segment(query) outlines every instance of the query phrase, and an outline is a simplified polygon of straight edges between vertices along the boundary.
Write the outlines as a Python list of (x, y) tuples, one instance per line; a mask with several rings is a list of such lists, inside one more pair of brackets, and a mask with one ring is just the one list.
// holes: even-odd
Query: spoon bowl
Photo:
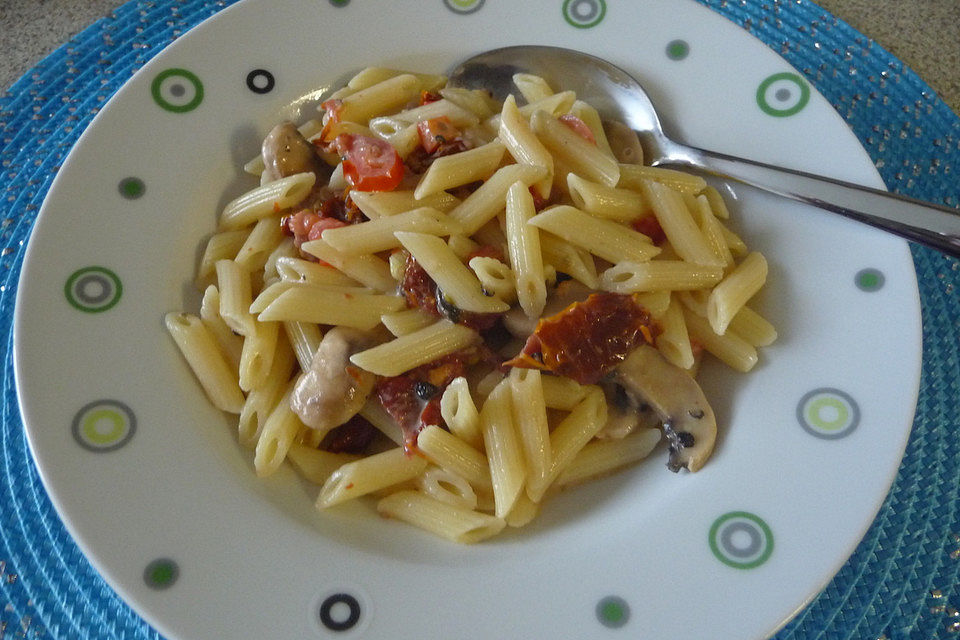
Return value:
[(522, 45), (491, 50), (475, 55), (459, 64), (450, 74), (449, 86), (488, 90), (501, 100), (514, 91), (513, 76), (519, 72), (540, 76), (553, 88), (574, 91), (578, 97), (595, 107), (604, 119), (622, 123), (636, 132), (644, 152), (644, 162), (652, 166), (669, 166), (700, 171), (725, 179), (738, 181), (766, 191), (824, 209), (881, 229), (960, 258), (960, 212), (954, 209), (834, 179), (701, 149), (672, 140), (664, 132), (654, 106), (640, 83), (624, 70), (603, 59), (570, 49), (546, 46)]

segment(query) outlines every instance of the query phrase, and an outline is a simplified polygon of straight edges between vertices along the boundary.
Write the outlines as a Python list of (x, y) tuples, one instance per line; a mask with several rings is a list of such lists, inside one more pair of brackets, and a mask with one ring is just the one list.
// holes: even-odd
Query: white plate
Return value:
[(742, 30), (692, 1), (434, 0), (402, 3), (320, 0), (248, 0), (222, 12), (169, 47), (132, 79), (94, 120), (60, 171), (33, 232), (21, 280), (15, 328), (16, 374), (29, 441), (45, 484), (68, 528), (99, 571), (137, 611), (169, 638), (603, 638), (615, 636), (655, 638), (761, 638), (777, 629), (831, 578), (866, 531), (894, 477), (911, 426), (920, 372), (919, 302), (913, 266), (906, 243), (862, 226), (744, 188), (727, 188), (739, 232), (771, 261), (763, 309), (782, 334), (752, 373), (743, 376), (714, 365), (703, 370), (704, 387), (724, 427), (715, 458), (698, 475), (667, 473), (662, 453), (637, 468), (562, 495), (531, 526), (478, 546), (459, 547), (378, 517), (365, 504), (317, 515), (311, 507), (315, 492), (286, 471), (263, 482), (253, 477), (250, 461), (234, 442), (232, 421), (209, 406), (161, 324), (164, 312), (197, 305), (191, 282), (202, 237), (211, 232), (221, 206), (251, 184), (238, 167), (256, 153), (261, 136), (283, 115), (298, 116), (321, 91), (368, 64), (441, 72), (472, 52), (510, 44), (541, 43), (577, 48), (609, 59), (640, 76), (678, 138), (706, 147), (881, 187), (868, 157), (830, 105), (802, 81), (785, 62)]

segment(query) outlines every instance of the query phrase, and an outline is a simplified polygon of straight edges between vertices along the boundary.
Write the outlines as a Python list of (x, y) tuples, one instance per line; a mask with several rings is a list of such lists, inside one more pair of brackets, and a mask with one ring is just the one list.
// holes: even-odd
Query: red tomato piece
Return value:
[(417, 126), (421, 144), (427, 153), (432, 153), (443, 144), (448, 143), (459, 137), (461, 133), (451, 122), (448, 116), (442, 116), (419, 122)]
[(307, 235), (307, 241), (313, 241), (321, 238), (324, 230), (348, 226), (348, 223), (335, 218), (327, 217), (321, 217), (313, 223), (310, 228)]
[(403, 162), (396, 150), (390, 143), (379, 139), (361, 135), (342, 134), (336, 137), (335, 144), (338, 152), (343, 158), (343, 170), (345, 179), (357, 191), (391, 191), (399, 185), (404, 175)]
[(633, 229), (649, 237), (655, 245), (661, 245), (666, 239), (666, 235), (655, 215), (651, 213), (635, 220), (631, 224)]
[(585, 122), (575, 115), (569, 114), (564, 114), (559, 117), (559, 121), (583, 138), (592, 144), (596, 145), (596, 140), (592, 131)]

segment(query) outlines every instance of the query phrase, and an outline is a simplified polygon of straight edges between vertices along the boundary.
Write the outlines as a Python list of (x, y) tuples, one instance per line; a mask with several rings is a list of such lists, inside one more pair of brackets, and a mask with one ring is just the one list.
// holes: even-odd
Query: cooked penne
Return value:
[(560, 122), (557, 118), (543, 111), (536, 111), (531, 118), (531, 126), (538, 137), (554, 156), (560, 160), (575, 173), (593, 181), (612, 187), (618, 184), (620, 176), (620, 169), (616, 160)]
[(416, 481), (419, 490), (430, 497), (453, 506), (473, 511), (477, 506), (477, 496), (470, 484), (460, 476), (444, 469), (433, 467), (427, 469)]
[(658, 319), (662, 329), (655, 342), (657, 348), (668, 361), (677, 366), (684, 369), (690, 369), (694, 364), (694, 356), (681, 305), (678, 300), (672, 299), (665, 312)]
[(381, 316), (381, 320), (385, 327), (396, 337), (409, 334), (433, 324), (437, 318), (418, 308), (416, 308), (388, 313)]
[(545, 98), (552, 96), (554, 92), (546, 81), (541, 77), (533, 74), (525, 73), (515, 73), (512, 77), (513, 82), (527, 103), (532, 103)]
[(336, 268), (296, 257), (283, 256), (278, 258), (276, 262), (276, 270), (281, 280), (315, 284), (349, 287), (360, 287), (360, 283), (346, 275)]
[(599, 286), (596, 264), (591, 254), (587, 250), (572, 244), (553, 234), (542, 232), (540, 236), (541, 249), (545, 264), (551, 266), (558, 272), (565, 273), (589, 288), (594, 289)]
[(461, 376), (451, 381), (443, 392), (440, 405), (441, 415), (450, 432), (468, 444), (478, 449), (482, 447), (482, 438), (479, 423), (479, 413), (473, 400), (467, 380)]
[(651, 453), (662, 438), (659, 429), (641, 429), (618, 440), (597, 440), (585, 445), (556, 480), (557, 485), (563, 487), (598, 478), (643, 459)]
[(683, 259), (696, 264), (716, 266), (723, 266), (722, 262), (711, 249), (706, 239), (685, 205), (681, 194), (657, 182), (648, 180), (643, 183), (643, 194), (647, 199), (663, 231), (677, 255)]
[(440, 157), (433, 161), (419, 182), (414, 192), (415, 199), (419, 200), (459, 186), (487, 179), (497, 170), (505, 151), (504, 145), (496, 140), (485, 145), (464, 152)]
[(480, 282), (484, 293), (505, 302), (510, 303), (516, 300), (517, 294), (514, 274), (510, 267), (501, 261), (491, 257), (477, 256), (469, 260), (468, 265)]
[(302, 476), (311, 482), (321, 485), (339, 468), (345, 464), (359, 460), (361, 456), (343, 453), (334, 453), (293, 442), (287, 452), (287, 457), (293, 464)]
[(657, 167), (652, 167), (639, 164), (628, 164), (623, 163), (619, 164), (620, 172), (620, 180), (616, 186), (641, 191), (645, 181), (654, 181), (660, 183), (676, 191), (695, 195), (704, 191), (707, 187), (707, 183), (702, 177), (681, 171)]
[(249, 271), (259, 270), (263, 268), (267, 259), (283, 238), (279, 217), (272, 216), (259, 219), (234, 258), (239, 265)]
[(293, 390), (294, 382), (290, 382), (287, 387), (282, 397), (266, 419), (256, 445), (254, 459), (254, 467), (258, 477), (265, 477), (274, 473), (284, 461), (296, 435), (303, 426), (296, 413), (292, 411), (289, 400), (291, 394)]
[(383, 80), (344, 97), (340, 106), (339, 116), (340, 122), (352, 122), (366, 124), (370, 118), (378, 114), (398, 109), (413, 99), (419, 97), (421, 83), (413, 74), (401, 74)]
[(395, 290), (396, 284), (391, 275), (388, 264), (380, 258), (374, 255), (353, 255), (334, 249), (322, 239), (306, 242), (301, 246), (302, 250), (339, 270), (356, 281), (377, 291), (386, 292)]
[(777, 340), (778, 334), (776, 328), (766, 319), (749, 307), (744, 306), (736, 313), (727, 328), (755, 347), (768, 346)]
[(199, 318), (190, 314), (173, 312), (165, 315), (165, 325), (213, 405), (226, 412), (240, 414), (244, 403), (244, 397), (239, 385), (238, 374), (229, 367), (223, 357), (212, 334), (208, 331)]
[(473, 487), (488, 491), (492, 486), (489, 464), (485, 455), (457, 436), (435, 425), (428, 425), (418, 434), (417, 445), (420, 452), (436, 465), (466, 479)]
[(553, 158), (550, 152), (540, 141), (534, 133), (527, 120), (520, 113), (513, 96), (509, 95), (503, 104), (499, 126), (499, 137), (514, 159), (519, 163), (543, 167), (546, 171), (545, 176), (535, 183), (534, 187), (540, 197), (545, 199), (549, 197), (553, 178)]
[(508, 383), (504, 381), (495, 387), (484, 403), (480, 411), (480, 424), (489, 466), (495, 501), (495, 515), (503, 519), (512, 510), (522, 491), (527, 474), (521, 446), (516, 433), (512, 413), (511, 391)]
[(642, 196), (639, 192), (621, 188), (608, 186), (587, 180), (571, 172), (567, 178), (568, 190), (575, 206), (595, 216), (624, 223), (629, 223), (645, 215), (648, 209)]
[(248, 393), (238, 421), (238, 438), (241, 445), (254, 450), (267, 419), (282, 398), (291, 378), (295, 362), (293, 351), (286, 340), (282, 338), (277, 341), (276, 351), (271, 360), (270, 370), (262, 384)]
[(364, 495), (414, 479), (426, 470), (427, 460), (419, 456), (407, 454), (401, 446), (377, 454), (371, 455), (343, 465), (333, 472), (325, 482), (317, 499), (317, 508), (327, 508)]
[(217, 261), (227, 259), (234, 259), (246, 241), (247, 237), (250, 233), (250, 229), (245, 228), (215, 233), (208, 240), (198, 268), (196, 279), (198, 289), (204, 290), (212, 283), (215, 276), (215, 266)]
[(758, 360), (758, 355), (755, 347), (731, 331), (727, 331), (722, 336), (715, 333), (706, 318), (685, 309), (684, 317), (690, 338), (702, 345), (704, 349), (735, 370), (742, 372), (747, 372), (755, 366)]
[(513, 368), (508, 378), (511, 393), (513, 422), (516, 426), (523, 451), (527, 475), (527, 484), (528, 492), (547, 484), (550, 478), (552, 455), (547, 411), (541, 379), (541, 374), (539, 370)]
[(512, 185), (507, 193), (505, 222), (508, 253), (515, 281), (514, 285), (520, 305), (528, 317), (539, 317), (546, 303), (547, 295), (539, 229), (528, 223), (535, 214), (533, 198), (528, 189), (521, 181)]
[(201, 302), (200, 317), (204, 325), (214, 336), (227, 362), (233, 369), (238, 370), (241, 356), (243, 341), (243, 337), (233, 332), (220, 315), (220, 295), (216, 285), (211, 284), (206, 288)]
[(713, 330), (719, 335), (723, 335), (735, 315), (743, 308), (746, 303), (762, 286), (766, 279), (768, 269), (766, 260), (761, 253), (752, 252), (729, 274), (713, 289), (707, 303), (707, 317)]
[(422, 329), (397, 337), (390, 341), (352, 355), (349, 360), (360, 368), (382, 376), (396, 376), (420, 365), (425, 364), (475, 344), (479, 339), (478, 334), (467, 327), (442, 319)]
[(253, 327), (253, 332), (245, 337), (243, 345), (239, 367), (239, 382), (241, 389), (247, 392), (265, 384), (270, 373), (273, 359), (277, 348), (279, 328), (279, 324), (275, 322), (254, 322)]
[(476, 543), (499, 533), (505, 527), (505, 522), (500, 518), (450, 505), (422, 493), (408, 490), (395, 493), (380, 500), (377, 504), (377, 508), (381, 515), (398, 519), (455, 542), (465, 544)]
[(657, 291), (669, 291), (701, 289), (719, 283), (723, 277), (722, 267), (697, 264), (679, 260), (654, 260), (647, 262), (621, 262), (603, 272), (600, 276), (600, 287), (605, 290), (621, 293), (631, 293)]
[(251, 190), (227, 204), (220, 216), (220, 230), (239, 229), (266, 217), (274, 216), (293, 207), (302, 201), (308, 195), (316, 180), (316, 174), (305, 172), (286, 177)]
[(220, 294), (220, 315), (224, 321), (232, 330), (241, 335), (248, 336), (253, 332), (254, 320), (249, 311), (252, 302), (252, 298), (250, 273), (233, 260), (218, 260), (215, 266)]
[(635, 262), (646, 262), (662, 251), (652, 244), (646, 236), (627, 227), (612, 221), (596, 218), (574, 207), (567, 205), (557, 205), (544, 210), (529, 220), (530, 224), (562, 238), (568, 242), (583, 248), (597, 256), (614, 263), (626, 261)]
[(403, 213), (324, 231), (323, 240), (332, 248), (347, 254), (371, 254), (400, 246), (400, 242), (394, 234), (398, 231), (404, 231), (446, 236), (459, 231), (459, 226), (442, 213), (429, 207), (421, 207)]
[(448, 212), (460, 203), (459, 199), (449, 193), (443, 192), (435, 193), (419, 198), (414, 195), (414, 191), (401, 190), (377, 192), (362, 192), (353, 190), (348, 195), (353, 202), (371, 220), (379, 217), (396, 215), (420, 207), (429, 207), (444, 213)]
[(378, 325), (383, 314), (402, 309), (405, 305), (402, 297), (390, 295), (333, 291), (318, 285), (298, 285), (284, 291), (261, 312), (258, 317), (261, 322), (274, 321), (295, 321), (318, 324), (347, 326), (368, 331)]
[(448, 213), (450, 217), (461, 224), (465, 233), (471, 235), (504, 210), (506, 194), (509, 188), (518, 181), (528, 186), (538, 182), (546, 175), (546, 168), (533, 165), (517, 164), (505, 166), (496, 171), (483, 185)]

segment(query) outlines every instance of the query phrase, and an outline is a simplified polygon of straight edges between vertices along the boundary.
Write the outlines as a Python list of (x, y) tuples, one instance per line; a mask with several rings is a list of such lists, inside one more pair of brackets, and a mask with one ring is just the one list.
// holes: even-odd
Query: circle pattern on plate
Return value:
[(728, 566), (744, 570), (756, 568), (768, 560), (774, 550), (774, 539), (772, 531), (762, 519), (751, 513), (744, 511), (734, 511), (720, 516), (712, 525), (709, 532), (709, 545), (715, 557)]
[(610, 628), (617, 628), (625, 626), (629, 620), (630, 616), (630, 609), (628, 603), (623, 599), (617, 596), (609, 596), (600, 600), (596, 606), (596, 615), (601, 624)]
[(815, 437), (832, 440), (843, 438), (851, 434), (858, 426), (860, 419), (860, 412), (858, 404), (850, 395), (838, 389), (832, 388), (820, 388), (809, 392), (802, 397), (797, 407), (797, 418), (802, 428)]
[(149, 563), (144, 570), (143, 575), (144, 581), (149, 588), (156, 590), (163, 590), (169, 588), (175, 584), (179, 576), (179, 567), (176, 562), (168, 558), (159, 558)]
[(118, 303), (122, 295), (122, 285), (118, 276), (112, 271), (100, 266), (90, 266), (75, 271), (67, 280), (64, 287), (64, 293), (70, 305), (81, 311), (89, 313), (98, 313), (108, 310)]
[(71, 431), (74, 438), (81, 447), (94, 452), (108, 452), (121, 448), (131, 440), (136, 429), (136, 421), (135, 414), (129, 406), (116, 400), (105, 399), (91, 402), (79, 410), (73, 419)]
[(810, 88), (800, 75), (790, 72), (780, 72), (772, 75), (763, 80), (757, 89), (756, 98), (758, 105), (764, 113), (777, 117), (785, 117), (794, 115), (803, 109), (810, 100)]
[(885, 283), (885, 275), (880, 271), (873, 268), (866, 268), (861, 270), (856, 274), (855, 279), (856, 286), (864, 292), (875, 292), (881, 289)]
[(195, 74), (185, 69), (179, 68), (172, 68), (160, 72), (154, 79), (151, 86), (151, 92), (154, 100), (162, 109), (175, 113), (184, 113), (196, 109), (202, 102), (204, 93), (203, 84)]
[(443, 0), (444, 5), (449, 9), (455, 13), (462, 14), (469, 14), (480, 10), (486, 0)]
[(246, 79), (246, 86), (253, 92), (259, 94), (265, 94), (271, 92), (275, 86), (275, 78), (272, 73), (264, 69), (254, 69), (247, 74)]
[(118, 183), (118, 191), (123, 198), (131, 200), (137, 199), (143, 196), (146, 190), (145, 183), (139, 178), (131, 176), (123, 179)]
[(690, 49), (689, 44), (685, 41), (681, 39), (677, 39), (668, 43), (665, 50), (668, 58), (677, 61), (685, 59), (689, 55)]
[(563, 15), (566, 21), (573, 26), (579, 28), (589, 28), (595, 26), (601, 22), (605, 16), (606, 8), (605, 0), (565, 0), (562, 9)]
[(357, 598), (347, 593), (340, 592), (328, 596), (320, 605), (318, 614), (321, 624), (329, 630), (340, 632), (349, 630), (356, 626), (361, 617), (362, 609)]

